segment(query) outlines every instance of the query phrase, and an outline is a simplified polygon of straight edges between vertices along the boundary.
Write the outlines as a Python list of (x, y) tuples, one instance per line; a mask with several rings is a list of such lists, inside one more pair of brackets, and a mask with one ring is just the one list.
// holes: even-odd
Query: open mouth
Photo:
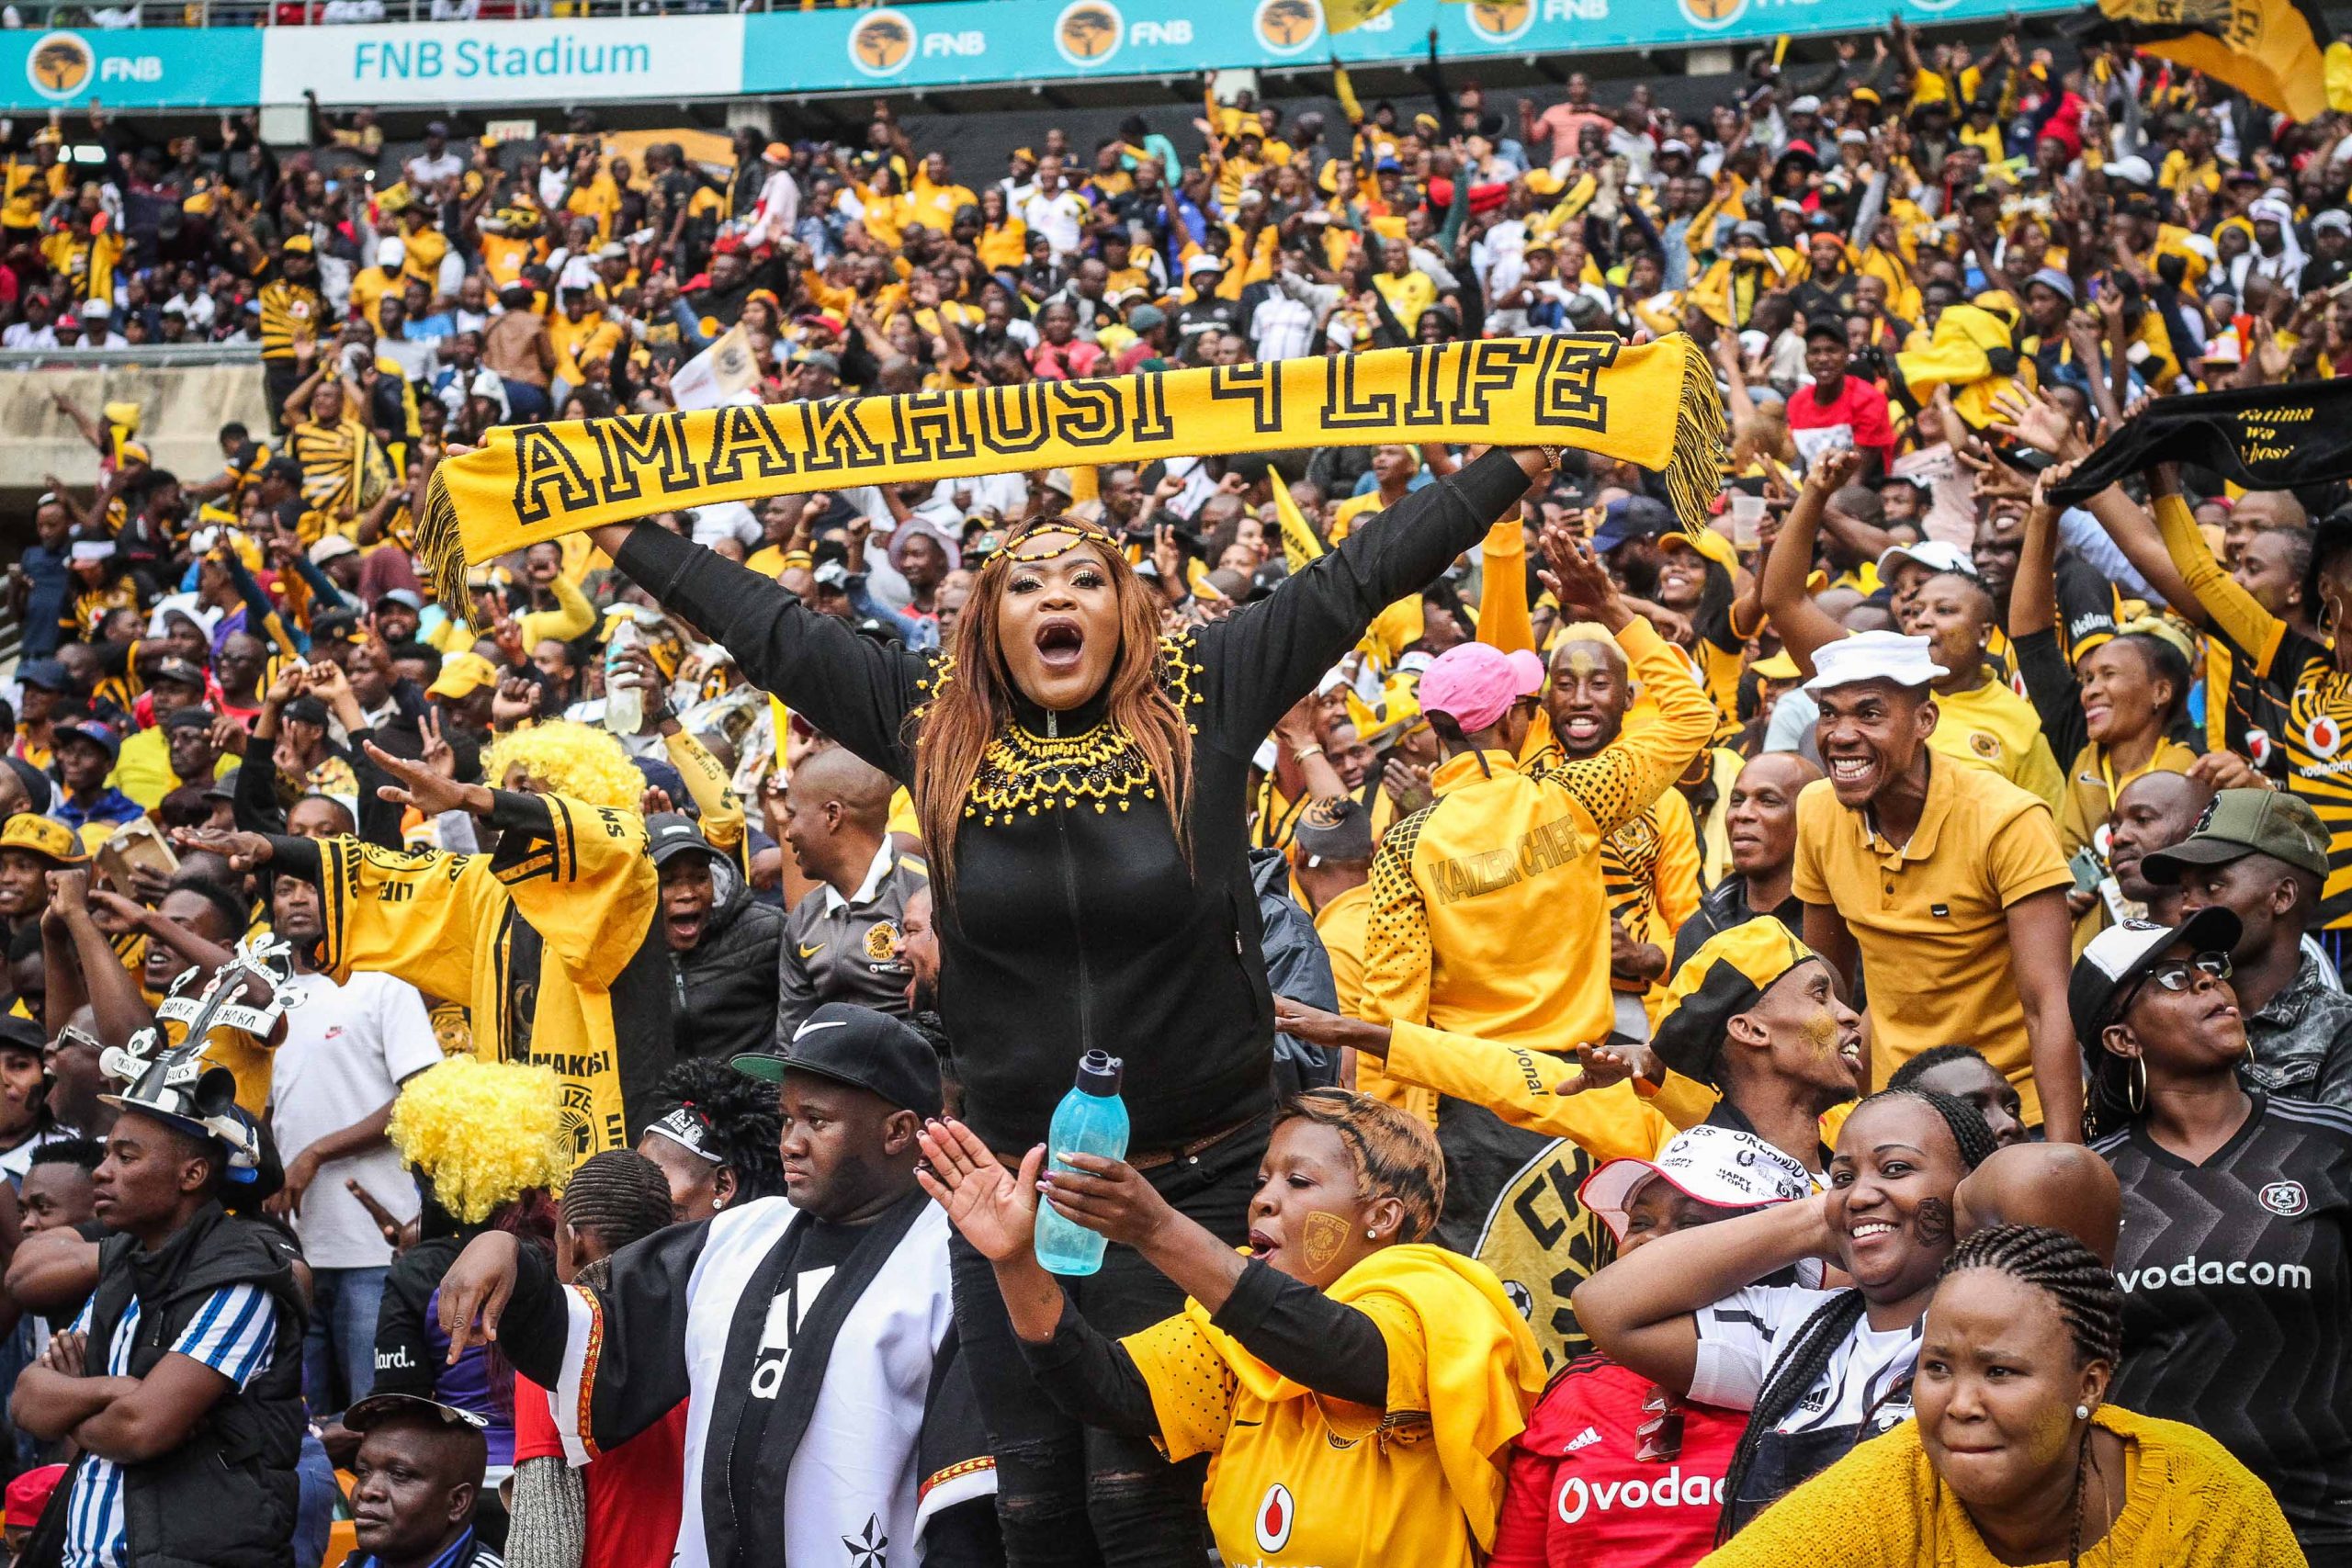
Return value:
[(1826, 759), (1833, 785), (1852, 789), (1866, 785), (1874, 773), (1874, 759), (1867, 755), (1858, 756), (1841, 756)]
[(1564, 733), (1566, 739), (1577, 742), (1589, 742), (1598, 739), (1602, 729), (1602, 723), (1596, 716), (1574, 715), (1566, 719)]
[(683, 942), (690, 944), (698, 938), (704, 924), (704, 918), (699, 914), (684, 916), (673, 916), (670, 918), (670, 929), (672, 935)]
[(1849, 1238), (1857, 1247), (1892, 1237), (1898, 1228), (1891, 1222), (1876, 1221), (1866, 1221), (1849, 1227)]
[(1250, 1249), (1254, 1256), (1261, 1259), (1266, 1259), (1280, 1250), (1280, 1244), (1269, 1237), (1264, 1233), (1253, 1229), (1249, 1233), (1248, 1241)]
[(1035, 641), (1042, 660), (1049, 671), (1075, 670), (1082, 657), (1085, 639), (1084, 628), (1075, 620), (1058, 617), (1044, 621), (1037, 629)]

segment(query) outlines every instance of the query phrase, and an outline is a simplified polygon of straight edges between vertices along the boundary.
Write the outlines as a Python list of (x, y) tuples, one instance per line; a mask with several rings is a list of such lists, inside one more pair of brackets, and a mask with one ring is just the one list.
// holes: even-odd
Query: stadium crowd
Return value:
[[(1429, 99), (1302, 115), (1245, 98), (968, 170), (878, 102), (856, 143), (736, 141), (730, 168), (655, 141), (632, 164), (586, 121), (519, 148), (430, 133), (399, 161), (364, 111), (281, 157), (244, 120), (159, 146), (93, 111), (104, 164), (61, 163), (64, 126), (26, 127), (6, 161), (0, 344), (257, 342), (269, 423), (222, 427), (217, 468), (159, 468), (134, 403), (61, 404), (91, 459), (50, 486), (8, 588), (22, 633), (0, 778), (0, 1204), (12, 1562), (44, 1568), (922, 1563), (1895, 1564), (2352, 1562), (2352, 793), (2337, 757), (2352, 717), (2352, 498), (2339, 477), (2250, 491), (2151, 430), (2194, 395), (2238, 391), (2315, 452), (2352, 357), (2352, 126), (2289, 119), (2152, 56), (1926, 42), (1902, 28), (1805, 67), (1761, 56), (1702, 119), (1574, 75), (1542, 107), (1428, 69)], [(1731, 439), (1705, 526), (1679, 518), (1660, 474), (1574, 449), (1382, 445), (848, 488), (658, 512), (471, 566), (460, 605), (435, 602), (417, 553), (434, 470), (504, 426), (636, 412), (986, 388), (1555, 333), (1692, 338), (1714, 365)], [(1122, 1160), (1046, 1149), (1052, 1110), (1091, 1052), (1119, 1058), (1133, 1135)], [(1035, 1240), (1054, 1224), (1111, 1243), (1099, 1272), (1057, 1277)]]

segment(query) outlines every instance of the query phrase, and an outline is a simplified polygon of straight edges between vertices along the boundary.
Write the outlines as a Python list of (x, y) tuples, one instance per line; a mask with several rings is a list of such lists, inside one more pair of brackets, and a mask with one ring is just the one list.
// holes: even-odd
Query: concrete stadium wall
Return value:
[(44, 476), (51, 473), (85, 492), (95, 482), (96, 456), (73, 422), (53, 404), (52, 394), (61, 391), (95, 417), (107, 401), (135, 401), (143, 409), (140, 435), (156, 465), (189, 479), (212, 476), (221, 464), (216, 433), (224, 423), (241, 421), (258, 433), (266, 433), (270, 423), (257, 363), (189, 367), (115, 366), (85, 369), (24, 369), (0, 376), (0, 513), (7, 533), (28, 532), (30, 497), (45, 487)]

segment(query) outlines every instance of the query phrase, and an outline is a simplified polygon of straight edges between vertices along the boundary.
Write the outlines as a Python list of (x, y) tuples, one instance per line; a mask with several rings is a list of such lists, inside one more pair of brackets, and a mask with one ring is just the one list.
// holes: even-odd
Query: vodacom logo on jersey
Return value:
[(1588, 1481), (1580, 1476), (1570, 1476), (1561, 1486), (1556, 1498), (1556, 1514), (1563, 1523), (1575, 1524), (1590, 1513), (1657, 1507), (1721, 1507), (1724, 1493), (1724, 1479), (1697, 1473), (1684, 1474), (1678, 1464), (1654, 1478), (1634, 1478), (1619, 1481)]
[(2312, 753), (2322, 760), (2334, 758), (2343, 742), (2343, 735), (2337, 720), (2323, 712), (2312, 717), (2306, 728), (2306, 740)]
[(1261, 1550), (1269, 1552), (1280, 1551), (1290, 1540), (1295, 1521), (1295, 1503), (1285, 1484), (1276, 1483), (1270, 1485), (1260, 1505), (1253, 1520), (1256, 1541)]

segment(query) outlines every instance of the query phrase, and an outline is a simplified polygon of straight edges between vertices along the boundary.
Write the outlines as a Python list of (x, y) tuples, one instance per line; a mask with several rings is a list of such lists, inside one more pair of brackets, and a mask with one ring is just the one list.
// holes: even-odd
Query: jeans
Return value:
[[(989, 1261), (957, 1236), (951, 1241), (955, 1311), (964, 1363), (969, 1368), (995, 1459), (999, 1509), (1008, 1568), (1198, 1568), (1209, 1551), (1202, 1500), (1207, 1457), (1170, 1465), (1149, 1442), (1085, 1427), (1057, 1408), (1031, 1379)], [(1170, 1205), (1224, 1241), (1238, 1245), (1246, 1235), (1248, 1210), (1269, 1135), (1269, 1122), (1261, 1118), (1196, 1156), (1154, 1167), (1145, 1174)], [(1062, 1280), (1064, 1290), (1086, 1321), (1114, 1337), (1141, 1330), (1182, 1310), (1184, 1293), (1130, 1248), (1113, 1244), (1098, 1274)]]
[(331, 1528), (339, 1490), (333, 1465), (317, 1433), (306, 1430), (296, 1469), (300, 1487), (296, 1525), (290, 1546), (294, 1568), (320, 1568), (328, 1549)]
[(372, 1385), (378, 1321), (388, 1266), (315, 1269), (312, 1310), (303, 1347), (303, 1382), (307, 1403), (313, 1415), (323, 1419), (368, 1394)]
[(552, 417), (554, 409), (548, 389), (514, 378), (502, 378), (507, 398), (512, 423), (541, 423)]

